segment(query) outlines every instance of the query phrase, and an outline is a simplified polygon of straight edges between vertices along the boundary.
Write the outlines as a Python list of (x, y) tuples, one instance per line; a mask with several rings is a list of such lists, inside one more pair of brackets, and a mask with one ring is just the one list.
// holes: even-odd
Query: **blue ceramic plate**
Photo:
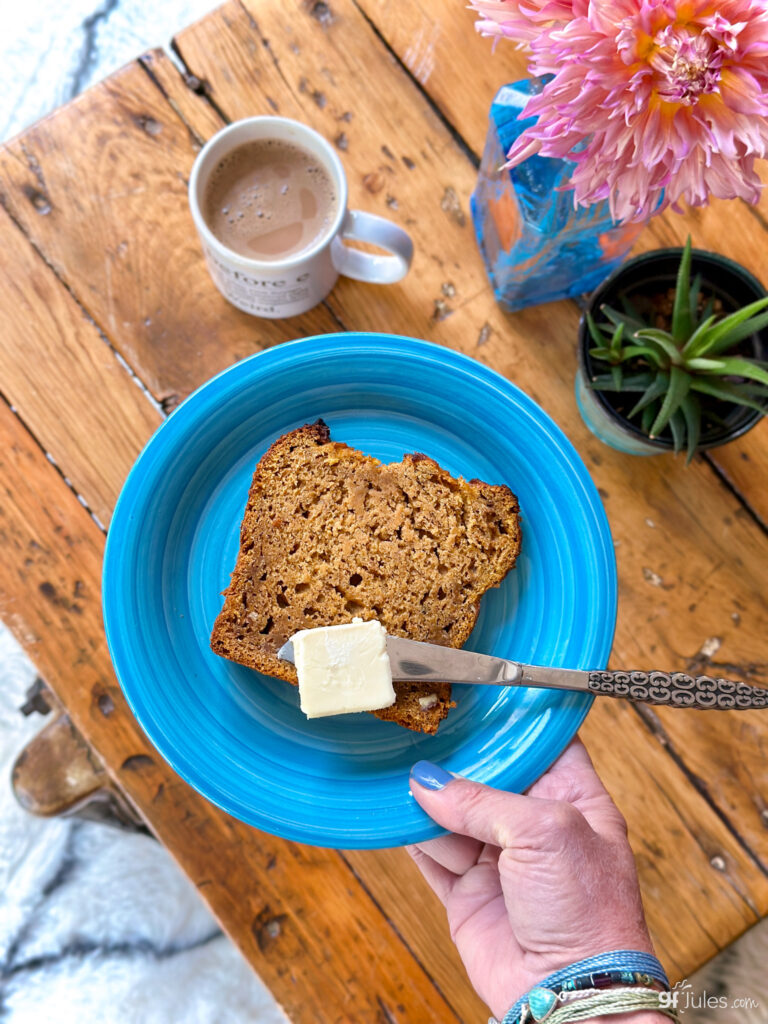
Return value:
[(572, 738), (590, 707), (590, 696), (531, 689), (455, 686), (457, 706), (431, 738), (363, 714), (308, 721), (299, 710), (297, 688), (214, 656), (207, 642), (237, 555), (239, 527), (254, 466), (277, 436), (322, 416), (333, 437), (388, 462), (410, 451), (424, 451), (454, 475), (508, 484), (519, 497), (523, 526), (522, 554), (501, 587), (486, 594), (468, 648), (528, 662), (575, 667), (604, 667), (611, 647), (616, 613), (615, 563), (609, 528), (598, 495), (579, 456), (549, 417), (514, 385), (472, 359), (424, 342), (388, 335), (351, 333), (310, 338), (277, 347), (232, 366), (190, 396), (152, 437), (126, 480), (108, 535), (103, 582), (104, 616), (110, 651), (125, 696), (148, 737), (177, 772), (208, 799), (249, 824), (290, 839), (330, 847), (385, 847), (420, 841), (441, 833), (409, 796), (408, 768), (422, 757), (501, 788), (523, 790), (547, 768)]

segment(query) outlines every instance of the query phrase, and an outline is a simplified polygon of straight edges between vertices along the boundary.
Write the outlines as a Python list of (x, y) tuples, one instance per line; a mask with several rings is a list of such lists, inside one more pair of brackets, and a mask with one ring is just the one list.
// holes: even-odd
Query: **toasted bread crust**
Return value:
[[(254, 473), (240, 533), (240, 549), (223, 607), (212, 630), (211, 647), (217, 654), (296, 685), (295, 667), (277, 658), (277, 650), (298, 630), (350, 621), (354, 616), (380, 620), (391, 634), (457, 647), (465, 643), (476, 621), (483, 592), (498, 585), (516, 561), (521, 539), (517, 499), (508, 487), (453, 478), (432, 459), (420, 453), (406, 455), (400, 463), (388, 465), (332, 439), (327, 425), (320, 419), (278, 438), (261, 459)], [(395, 683), (397, 703), (373, 714), (415, 730), (433, 734), (453, 704), (448, 683)]]

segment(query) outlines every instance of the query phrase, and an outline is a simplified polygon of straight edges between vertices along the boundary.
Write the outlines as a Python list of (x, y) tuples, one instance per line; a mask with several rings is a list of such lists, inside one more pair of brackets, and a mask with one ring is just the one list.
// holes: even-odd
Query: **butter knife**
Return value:
[[(768, 689), (709, 675), (691, 675), (680, 672), (613, 670), (578, 670), (529, 665), (478, 653), (395, 637), (387, 636), (386, 645), (394, 681), (446, 682), (469, 685), (524, 686), (560, 689), (628, 699), (635, 702), (685, 708), (710, 709), (748, 709), (768, 707)], [(279, 659), (294, 663), (293, 647), (290, 641), (278, 650)]]

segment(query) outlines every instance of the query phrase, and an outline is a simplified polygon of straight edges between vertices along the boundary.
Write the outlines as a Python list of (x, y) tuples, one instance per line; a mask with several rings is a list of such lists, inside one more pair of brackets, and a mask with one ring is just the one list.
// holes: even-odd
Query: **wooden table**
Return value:
[[(583, 427), (573, 398), (577, 305), (566, 301), (505, 316), (492, 299), (467, 212), (491, 98), (499, 85), (523, 76), (520, 54), (475, 36), (471, 12), (442, 0), (245, 0), (227, 4), (175, 38), (176, 62), (158, 50), (149, 52), (0, 149), (0, 250), (3, 326), (0, 348), (0, 617), (9, 624), (108, 771), (193, 880), (219, 920), (295, 1022), (477, 1022), (486, 1011), (469, 986), (448, 936), (441, 909), (402, 850), (342, 853), (302, 847), (255, 832), (212, 807), (180, 780), (151, 747), (125, 705), (112, 671), (100, 620), (100, 572), (106, 527), (123, 479), (151, 432), (191, 389), (236, 360), (290, 338), (342, 329), (379, 329), (426, 338), (469, 354), (518, 383), (548, 411), (574, 441), (599, 487), (610, 518), (619, 566), (620, 608), (612, 665), (711, 669), (759, 682), (768, 678), (765, 590), (768, 573), (768, 424), (684, 468), (682, 459), (625, 457), (603, 446)], [(599, 700), (581, 732), (602, 775), (628, 818), (652, 931), (661, 957), (675, 979), (691, 972), (768, 911), (768, 718), (762, 713), (670, 712)], [(208, 277), (186, 205), (187, 175), (200, 144), (228, 120), (269, 111), (300, 118), (335, 142), (349, 172), (351, 205), (388, 215), (412, 233), (417, 253), (411, 273), (401, 285), (379, 288), (342, 280), (324, 304), (291, 322), (255, 320), (225, 304)], [(768, 194), (756, 210), (736, 202), (656, 219), (642, 234), (641, 249), (680, 243), (690, 230), (695, 245), (732, 255), (766, 281)]]

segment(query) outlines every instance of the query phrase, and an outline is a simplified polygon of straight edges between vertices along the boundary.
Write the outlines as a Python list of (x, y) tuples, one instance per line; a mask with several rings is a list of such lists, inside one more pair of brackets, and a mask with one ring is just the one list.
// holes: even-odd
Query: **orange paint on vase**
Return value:
[(511, 192), (503, 191), (498, 198), (488, 199), (488, 207), (497, 231), (501, 250), (509, 251), (520, 235), (519, 211), (518, 206)]

